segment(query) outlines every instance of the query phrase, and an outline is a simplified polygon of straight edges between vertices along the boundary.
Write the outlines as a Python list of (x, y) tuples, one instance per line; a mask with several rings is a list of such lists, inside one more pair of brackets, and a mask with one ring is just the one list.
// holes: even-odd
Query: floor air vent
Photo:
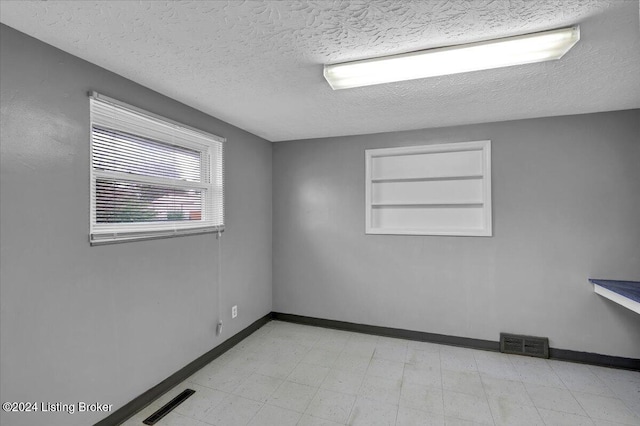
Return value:
[(517, 335), (505, 333), (500, 333), (500, 351), (506, 353), (524, 355), (545, 358), (549, 358), (549, 347), (548, 338)]
[(142, 422), (146, 425), (153, 425), (163, 418), (179, 405), (191, 396), (195, 391), (191, 389), (186, 389), (173, 399), (151, 415)]

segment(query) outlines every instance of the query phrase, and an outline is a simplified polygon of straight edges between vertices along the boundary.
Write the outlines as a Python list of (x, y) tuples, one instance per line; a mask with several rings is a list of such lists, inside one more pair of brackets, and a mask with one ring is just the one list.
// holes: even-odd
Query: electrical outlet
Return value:
[(232, 308), (232, 318), (236, 318), (238, 314), (238, 310), (237, 305), (234, 305)]

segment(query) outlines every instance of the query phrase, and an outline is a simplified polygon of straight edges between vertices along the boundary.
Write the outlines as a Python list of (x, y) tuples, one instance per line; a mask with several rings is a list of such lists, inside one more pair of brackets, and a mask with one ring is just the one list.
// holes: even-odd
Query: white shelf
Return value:
[(472, 180), (483, 179), (483, 175), (469, 175), (467, 176), (450, 176), (428, 177), (422, 177), (400, 178), (385, 178), (371, 179), (371, 183), (379, 183), (402, 182), (416, 182), (439, 181), (444, 181), (467, 180)]
[(444, 203), (437, 203), (373, 203), (370, 205), (374, 208), (396, 207), (397, 208), (428, 208), (451, 207), (481, 207), (485, 204), (481, 202), (466, 202)]
[(366, 168), (366, 234), (447, 235), (492, 236), (491, 196), (490, 141), (470, 142), (365, 150)]

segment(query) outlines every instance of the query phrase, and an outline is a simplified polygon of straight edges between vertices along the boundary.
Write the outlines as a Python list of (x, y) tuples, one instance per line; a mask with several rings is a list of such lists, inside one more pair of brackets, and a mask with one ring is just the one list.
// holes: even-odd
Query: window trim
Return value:
[[(98, 245), (208, 233), (219, 233), (224, 231), (224, 186), (225, 182), (224, 151), (226, 139), (183, 124), (95, 92), (89, 92), (90, 104), (90, 124), (89, 129), (90, 147), (89, 151), (90, 191), (89, 238), (90, 245)], [(93, 125), (107, 127), (117, 132), (130, 133), (126, 130), (114, 128), (95, 121), (92, 101), (102, 102), (157, 122), (159, 126), (172, 128), (187, 140), (168, 141), (141, 135), (135, 136), (161, 143), (196, 150), (206, 157), (201, 163), (202, 171), (201, 176), (208, 176), (208, 182), (196, 182), (180, 180), (174, 182), (170, 179), (94, 169), (94, 140)], [(196, 188), (201, 189), (204, 197), (214, 197), (212, 201), (202, 200), (202, 219), (198, 221), (164, 221), (121, 223), (102, 225), (95, 222), (96, 204), (96, 180), (104, 178), (133, 183), (155, 185), (180, 189)], [(207, 224), (207, 214), (211, 215), (209, 220), (215, 219), (216, 196), (216, 173), (221, 179), (220, 225)], [(213, 151), (218, 149), (221, 157), (219, 163), (221, 170), (217, 171)], [(198, 138), (204, 138), (205, 142), (188, 140), (188, 134), (193, 134)], [(210, 212), (206, 210), (206, 205), (211, 202)], [(208, 170), (203, 169), (208, 165)]]
[[(482, 140), (481, 141), (459, 142), (390, 148), (370, 149), (365, 150), (365, 234), (400, 235), (462, 236), (492, 236), (491, 160), (491, 140)], [(373, 174), (372, 159), (380, 157), (388, 157), (410, 155), (463, 152), (466, 151), (482, 151), (482, 174), (473, 178), (482, 180), (482, 202), (461, 202), (460, 205), (482, 204), (483, 223), (481, 228), (463, 228), (442, 230), (427, 227), (421, 228), (396, 228), (374, 227), (372, 209), (376, 206), (372, 205), (372, 192), (375, 181), (414, 180), (420, 181), (435, 180), (454, 180), (462, 178), (454, 174), (435, 178), (421, 177), (415, 177), (404, 179), (374, 179)], [(459, 203), (447, 203), (443, 204), (433, 203), (415, 203), (416, 205), (451, 206)], [(390, 203), (386, 206), (394, 206), (394, 203)], [(407, 207), (414, 203), (407, 203)]]

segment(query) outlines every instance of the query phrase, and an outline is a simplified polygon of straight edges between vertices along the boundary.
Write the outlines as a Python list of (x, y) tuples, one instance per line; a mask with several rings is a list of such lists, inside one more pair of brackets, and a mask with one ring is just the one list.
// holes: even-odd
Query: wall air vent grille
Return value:
[(506, 353), (524, 355), (545, 358), (549, 358), (549, 347), (548, 338), (509, 334), (507, 333), (500, 333), (500, 351)]

